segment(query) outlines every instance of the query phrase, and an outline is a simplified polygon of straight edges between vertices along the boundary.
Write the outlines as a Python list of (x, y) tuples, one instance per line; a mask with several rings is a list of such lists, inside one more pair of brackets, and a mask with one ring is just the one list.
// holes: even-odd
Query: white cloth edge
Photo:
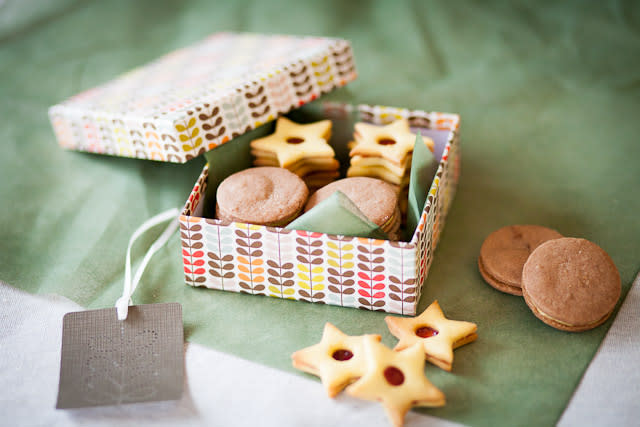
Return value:
[[(329, 399), (319, 381), (285, 372), (193, 343), (185, 344), (185, 389), (182, 399), (175, 401), (142, 403), (117, 406), (61, 410), (55, 409), (59, 377), (62, 324), (62, 318), (66, 312), (84, 310), (81, 306), (63, 297), (55, 295), (33, 295), (12, 287), (0, 281), (0, 358), (0, 424), (15, 426), (139, 426), (143, 427), (255, 425), (280, 427), (285, 426), (367, 425), (371, 427), (388, 426), (389, 422), (379, 403), (358, 400), (342, 393), (337, 399)], [(438, 427), (453, 427), (459, 424), (411, 411), (406, 416), (406, 426), (427, 424)]]
[(584, 374), (570, 401), (558, 422), (559, 426), (567, 427), (574, 426), (614, 426), (637, 425), (640, 419), (640, 275), (639, 271), (612, 325)]

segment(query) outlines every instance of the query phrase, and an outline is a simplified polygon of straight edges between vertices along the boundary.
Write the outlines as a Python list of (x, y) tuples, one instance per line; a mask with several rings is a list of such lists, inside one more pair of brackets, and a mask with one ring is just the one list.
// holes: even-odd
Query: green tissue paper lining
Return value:
[(366, 237), (380, 239), (387, 239), (386, 234), (374, 223), (367, 218), (349, 198), (340, 191), (336, 191), (326, 199), (296, 219), (285, 228), (289, 229), (311, 231), (337, 235), (349, 236)]
[(428, 192), (434, 176), (438, 164), (434, 156), (425, 144), (420, 132), (418, 132), (414, 146), (410, 175), (410, 181), (408, 195), (408, 201), (407, 218), (405, 232), (405, 236), (406, 240), (410, 240), (421, 217), (427, 197)]

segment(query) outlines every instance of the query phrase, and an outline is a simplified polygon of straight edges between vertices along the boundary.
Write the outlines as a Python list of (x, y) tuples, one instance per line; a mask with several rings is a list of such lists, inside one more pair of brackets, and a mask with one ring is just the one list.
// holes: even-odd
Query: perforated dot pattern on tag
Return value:
[(68, 313), (63, 319), (63, 332), (60, 379), (57, 408), (73, 408), (90, 406), (113, 405), (138, 402), (180, 399), (183, 389), (184, 367), (182, 310), (178, 303), (131, 306), (126, 320), (118, 321), (115, 308)]

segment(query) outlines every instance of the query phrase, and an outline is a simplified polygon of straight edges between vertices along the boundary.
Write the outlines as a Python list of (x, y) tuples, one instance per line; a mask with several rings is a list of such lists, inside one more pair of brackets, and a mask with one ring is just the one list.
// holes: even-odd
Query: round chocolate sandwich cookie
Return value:
[(563, 237), (559, 232), (548, 228), (536, 225), (512, 225), (495, 230), (486, 238), (481, 247), (478, 262), (479, 271), (486, 282), (497, 290), (507, 293), (520, 296), (522, 295), (521, 283), (522, 269), (531, 252), (541, 244), (549, 240)]
[(385, 232), (397, 232), (397, 225), (400, 219), (399, 211), (397, 210), (398, 198), (396, 189), (391, 185), (381, 180), (367, 177), (352, 177), (335, 181), (317, 190), (309, 199), (305, 207), (305, 212), (308, 211), (319, 203), (327, 198), (337, 191), (341, 192), (355, 204), (362, 213)]
[(217, 188), (216, 218), (225, 220), (272, 226), (284, 226), (297, 217), (301, 211), (308, 197), (308, 190), (302, 179), (295, 174), (285, 169), (277, 167), (255, 167), (238, 172), (226, 178)]
[(621, 290), (621, 282), (619, 273), (615, 265), (607, 253), (597, 245), (587, 240), (578, 238), (562, 238), (549, 241), (541, 245), (530, 255), (523, 268), (522, 281), (523, 295), (526, 303), (537, 317), (545, 323), (557, 329), (573, 332), (583, 331), (594, 328), (605, 322), (612, 312), (620, 296)]

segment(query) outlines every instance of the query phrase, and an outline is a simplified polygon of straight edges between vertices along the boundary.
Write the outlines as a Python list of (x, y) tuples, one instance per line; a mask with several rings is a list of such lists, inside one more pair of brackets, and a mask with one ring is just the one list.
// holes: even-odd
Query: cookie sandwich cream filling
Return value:
[(566, 327), (573, 328), (581, 328), (590, 329), (597, 326), (601, 324), (610, 316), (613, 311), (613, 309), (595, 321), (587, 324), (571, 324), (565, 321), (556, 318), (546, 313), (542, 310), (531, 299), (530, 295), (523, 291), (523, 293), (527, 299), (534, 307), (536, 312), (541, 316), (554, 322)]

